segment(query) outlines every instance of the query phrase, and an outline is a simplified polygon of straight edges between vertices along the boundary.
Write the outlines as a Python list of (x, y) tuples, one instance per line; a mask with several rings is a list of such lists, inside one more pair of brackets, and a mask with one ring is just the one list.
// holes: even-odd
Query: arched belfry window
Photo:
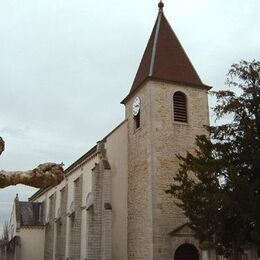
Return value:
[(135, 129), (141, 128), (140, 127), (140, 111), (135, 117), (134, 115)]
[(182, 122), (187, 123), (188, 120), (187, 115), (187, 99), (185, 94), (179, 91), (175, 93), (173, 97), (173, 105), (174, 121), (178, 122)]

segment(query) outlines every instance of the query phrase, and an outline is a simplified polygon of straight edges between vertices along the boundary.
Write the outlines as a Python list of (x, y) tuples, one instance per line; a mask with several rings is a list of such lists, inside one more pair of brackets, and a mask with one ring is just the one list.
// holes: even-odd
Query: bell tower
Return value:
[(203, 84), (167, 20), (163, 12), (164, 4), (160, 1), (158, 15), (131, 89), (129, 93), (122, 102), (125, 106), (128, 123), (128, 259), (174, 259), (174, 254), (179, 246), (188, 242), (198, 248), (198, 242), (194, 239), (193, 234), (187, 234), (183, 236), (177, 236), (175, 231), (185, 226), (188, 221), (179, 209), (174, 203), (173, 198), (165, 193), (178, 169), (179, 162), (175, 154), (183, 154), (194, 149), (195, 137), (205, 131), (203, 126), (209, 124), (208, 107), (208, 86)]

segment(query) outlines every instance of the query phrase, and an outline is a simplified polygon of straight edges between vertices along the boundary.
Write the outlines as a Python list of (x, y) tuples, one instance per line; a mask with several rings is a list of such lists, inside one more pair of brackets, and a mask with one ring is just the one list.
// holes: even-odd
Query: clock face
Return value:
[(141, 105), (141, 101), (139, 97), (136, 97), (134, 100), (132, 110), (133, 116), (137, 116), (140, 111)]

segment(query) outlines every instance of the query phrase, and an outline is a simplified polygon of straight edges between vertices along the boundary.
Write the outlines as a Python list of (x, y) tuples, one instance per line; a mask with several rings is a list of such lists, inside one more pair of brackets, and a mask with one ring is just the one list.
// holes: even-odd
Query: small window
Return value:
[(140, 111), (135, 117), (134, 115), (134, 119), (135, 129), (141, 128), (140, 127)]
[(178, 122), (182, 122), (187, 123), (187, 100), (185, 94), (181, 92), (176, 92), (173, 97), (173, 107), (174, 117), (174, 121)]

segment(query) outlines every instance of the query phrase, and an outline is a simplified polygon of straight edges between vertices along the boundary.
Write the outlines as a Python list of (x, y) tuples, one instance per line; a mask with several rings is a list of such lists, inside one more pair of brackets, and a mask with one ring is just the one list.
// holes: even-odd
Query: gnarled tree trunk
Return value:
[(0, 137), (0, 156), (4, 150), (5, 146), (5, 144), (4, 140)]
[[(37, 188), (45, 188), (50, 186), (54, 186), (60, 183), (65, 177), (63, 168), (63, 164), (49, 163), (40, 164), (40, 165), (32, 170), (24, 171), (8, 171), (0, 170), (0, 188), (4, 188), (13, 185), (22, 184), (30, 186)], [(4, 151), (5, 145), (4, 141), (0, 136), (0, 155)]]

